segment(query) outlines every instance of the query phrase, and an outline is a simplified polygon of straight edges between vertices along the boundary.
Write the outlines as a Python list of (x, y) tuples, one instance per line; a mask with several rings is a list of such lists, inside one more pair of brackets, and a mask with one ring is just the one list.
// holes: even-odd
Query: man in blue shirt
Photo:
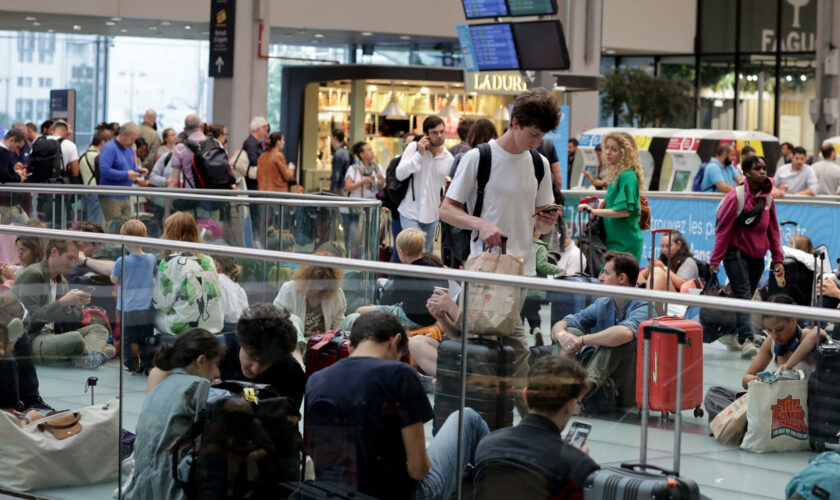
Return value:
[(734, 153), (732, 146), (728, 143), (721, 143), (718, 147), (715, 153), (715, 157), (711, 159), (705, 167), (701, 188), (702, 192), (718, 192), (727, 193), (744, 180), (743, 175), (740, 175), (733, 163), (732, 157)]
[[(618, 390), (617, 406), (624, 407), (635, 404), (635, 342), (639, 324), (648, 318), (646, 302), (604, 297), (596, 300), (589, 306), (576, 314), (567, 316), (552, 327), (551, 335), (564, 355), (573, 356), (587, 345), (595, 346), (595, 352), (586, 363), (589, 378), (600, 388), (610, 377)], [(599, 278), (602, 284), (635, 287), (639, 271), (638, 263), (633, 255), (624, 251), (606, 254), (604, 270)]]
[[(145, 168), (139, 168), (136, 161), (134, 151), (132, 147), (139, 136), (139, 128), (136, 124), (129, 122), (122, 125), (119, 129), (116, 137), (107, 143), (103, 147), (99, 155), (100, 173), (99, 184), (103, 186), (119, 186), (130, 187), (136, 179), (147, 172)], [(99, 195), (99, 198), (104, 226), (108, 232), (111, 221), (118, 217), (129, 217), (131, 213), (131, 204), (128, 196)]]

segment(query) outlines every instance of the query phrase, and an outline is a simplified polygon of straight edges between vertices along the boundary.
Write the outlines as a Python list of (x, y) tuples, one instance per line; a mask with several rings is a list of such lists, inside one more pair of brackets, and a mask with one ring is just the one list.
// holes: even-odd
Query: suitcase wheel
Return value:
[(698, 418), (704, 416), (704, 411), (702, 408), (698, 407), (694, 409), (694, 416)]

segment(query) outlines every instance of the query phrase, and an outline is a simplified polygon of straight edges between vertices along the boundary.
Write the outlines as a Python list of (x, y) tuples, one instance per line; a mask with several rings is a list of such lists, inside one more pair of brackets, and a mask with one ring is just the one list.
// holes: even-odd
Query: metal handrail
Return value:
[[(643, 191), (642, 194), (649, 199), (668, 199), (698, 201), (720, 201), (725, 195), (724, 193), (714, 192), (695, 192), (691, 191), (683, 192), (657, 191)], [(840, 198), (835, 195), (820, 195), (816, 196), (794, 195), (787, 195), (783, 198), (775, 199), (773, 203), (821, 206), (832, 206), (836, 207), (840, 202)], [(565, 196), (584, 196), (598, 195), (603, 196), (605, 192), (592, 189), (572, 189), (562, 191)]]
[[(351, 198), (317, 195), (273, 196), (269, 197), (262, 197), (268, 192), (258, 192), (261, 197), (244, 196), (248, 191), (218, 190), (163, 189), (139, 187), (95, 186), (48, 184), (4, 184), (0, 189), (0, 193), (14, 192), (36, 194), (73, 195), (84, 195), (93, 194), (111, 196), (152, 196), (170, 199), (205, 201), (228, 203), (297, 206), (310, 206), (328, 208), (371, 208), (382, 206), (380, 201), (373, 199)], [(274, 193), (286, 195), (288, 193)]]
[(574, 293), (631, 300), (665, 302), (716, 309), (776, 316), (809, 318), (821, 321), (840, 322), (840, 310), (811, 307), (678, 293), (628, 287), (529, 277), (400, 264), (288, 252), (254, 249), (217, 245), (96, 233), (0, 225), (0, 234), (26, 235), (49, 239), (61, 239), (143, 246), (171, 250), (179, 250), (246, 258), (334, 267), (368, 272), (484, 283), (566, 293)]

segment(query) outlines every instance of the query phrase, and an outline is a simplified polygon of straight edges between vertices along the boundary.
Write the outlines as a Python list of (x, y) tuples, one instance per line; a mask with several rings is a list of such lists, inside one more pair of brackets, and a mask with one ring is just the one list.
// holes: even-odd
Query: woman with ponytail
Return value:
[(174, 483), (173, 477), (171, 452), (182, 438), (189, 436), (193, 423), (197, 421), (201, 410), (205, 408), (211, 381), (218, 377), (222, 350), (216, 336), (203, 329), (193, 328), (179, 335), (173, 345), (162, 345), (155, 355), (153, 372), (149, 377), (161, 380), (146, 396), (136, 427), (135, 460), (134, 474), (125, 492), (125, 499), (140, 499), (157, 498), (176, 499), (185, 498), (183, 490)]

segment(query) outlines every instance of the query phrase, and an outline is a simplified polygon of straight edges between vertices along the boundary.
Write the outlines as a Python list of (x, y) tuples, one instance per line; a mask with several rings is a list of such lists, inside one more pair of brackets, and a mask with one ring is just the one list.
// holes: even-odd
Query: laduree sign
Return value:
[(481, 72), (467, 73), (465, 80), (465, 90), (468, 92), (477, 92), (485, 94), (504, 94), (517, 95), (529, 89), (526, 82), (519, 71), (493, 71), (491, 72)]

